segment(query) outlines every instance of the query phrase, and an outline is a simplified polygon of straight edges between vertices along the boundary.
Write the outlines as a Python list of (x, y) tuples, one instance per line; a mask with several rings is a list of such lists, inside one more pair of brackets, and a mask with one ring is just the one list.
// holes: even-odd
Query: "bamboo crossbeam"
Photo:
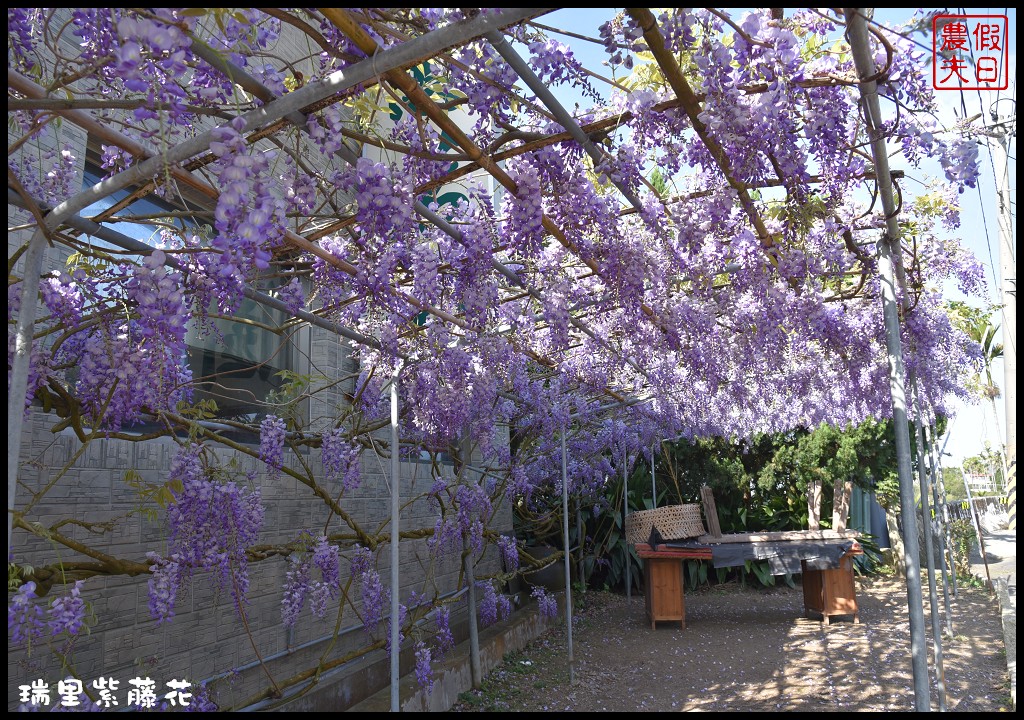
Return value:
[[(691, 88), (674, 55), (666, 46), (655, 17), (648, 8), (630, 8), (626, 10), (644, 32), (644, 37), (655, 59), (691, 121), (692, 127), (710, 153), (729, 185), (736, 191), (741, 206), (754, 228), (769, 262), (776, 267), (779, 261), (774, 251), (776, 244), (759, 213), (749, 192), (749, 186), (735, 177), (730, 159), (722, 146), (708, 131), (707, 127), (699, 116), (701, 112), (701, 99)], [(827, 83), (846, 85), (855, 83), (839, 78), (826, 78)]]
[[(386, 74), (387, 79), (406, 94), (418, 109), (422, 111), (442, 129), (451, 136), (460, 147), (511, 192), (515, 193), (518, 188), (515, 182), (465, 134), (431, 98), (406, 73), (397, 70)], [(331, 9), (321, 9), (323, 13), (354, 41), (368, 55), (378, 50), (376, 42), (350, 17), (343, 10)], [(587, 328), (576, 318), (570, 318), (571, 324), (624, 360), (640, 373), (647, 376), (640, 366), (611, 348), (591, 330)], [(461, 234), (448, 227), (446, 223), (417, 202), (417, 211), (458, 241), (462, 241)], [(564, 246), (573, 250), (578, 257), (579, 253), (549, 218), (544, 217), (545, 226)], [(520, 282), (514, 273), (492, 257), (491, 265), (500, 273), (512, 282)], [(607, 388), (606, 393), (615, 400), (622, 401), (624, 396)], [(585, 261), (594, 272), (600, 274), (600, 268), (592, 261)], [(527, 289), (535, 300), (542, 301), (538, 292)]]
[[(75, 110), (56, 111), (105, 143), (115, 145), (143, 161), (152, 160), (153, 156), (142, 146), (100, 124), (84, 112)], [(351, 276), (356, 276), (359, 270), (357, 266), (322, 249), (319, 245), (292, 231), (285, 230), (285, 241), (291, 246), (315, 256)], [(393, 289), (395, 296), (420, 311), (430, 314), (463, 330), (470, 330), (464, 320), (422, 301), (407, 293)], [(173, 177), (213, 200), (217, 199), (220, 193), (215, 187), (196, 177), (187, 169), (171, 165), (170, 170)], [(44, 89), (9, 68), (9, 86), (28, 97), (40, 98), (45, 96)], [(552, 361), (537, 356), (532, 358), (548, 366), (553, 366)], [(245, 84), (250, 91), (259, 91), (261, 87), (250, 82)], [(269, 102), (274, 100), (273, 95), (264, 98)], [(232, 73), (236, 77), (240, 77), (240, 73)], [(100, 222), (108, 218), (100, 217)], [(266, 94), (260, 90), (261, 97)]]
[[(572, 137), (584, 150), (592, 160), (596, 169), (607, 159), (607, 153), (598, 148), (556, 98), (545, 84), (533, 71), (529, 64), (524, 61), (498, 31), (492, 31), (486, 35), (487, 39), (518, 75), (554, 115), (557, 121), (570, 133)], [(642, 210), (642, 203), (632, 190), (619, 181), (612, 181), (633, 208), (638, 211)]]
[[(567, 131), (529, 138), (518, 146), (499, 152), (492, 152), (491, 157), (498, 162), (558, 143), (573, 140), (572, 134)], [(608, 116), (580, 126), (584, 133), (593, 137), (604, 136), (636, 119), (634, 114), (627, 111)], [(428, 192), (436, 188), (471, 174), (481, 168), (476, 162), (469, 162), (443, 176), (417, 186), (417, 194)], [(844, 82), (809, 79), (793, 83), (800, 87), (828, 87), (848, 84)], [(681, 106), (682, 102), (676, 97), (654, 104), (650, 112), (662, 112)], [(746, 86), (739, 89), (750, 94), (766, 90), (768, 86)], [(772, 186), (770, 185), (740, 183), (751, 189)], [(706, 96), (700, 93), (695, 93), (695, 97), (702, 103)], [(511, 139), (523, 139), (516, 136)], [(624, 213), (633, 212), (627, 209)]]
[[(277, 97), (257, 80), (229, 62), (218, 58), (218, 66), (224, 74), (237, 79), (243, 89), (255, 94), (266, 102), (271, 101)], [(453, 226), (417, 200), (413, 205), (416, 212), (461, 244), (465, 244), (463, 234)], [(625, 358), (588, 328), (577, 318), (570, 316), (570, 322), (614, 355), (625, 361), (646, 377), (645, 371), (630, 358)], [(524, 286), (523, 281), (512, 271), (492, 256), (490, 265), (514, 285)], [(553, 368), (557, 365), (553, 360), (528, 349), (522, 352), (545, 367)], [(305, 117), (298, 113), (297, 117), (289, 116), (290, 121), (302, 130), (306, 129)], [(603, 393), (616, 400), (622, 401), (625, 396), (607, 387)], [(430, 310), (428, 305), (419, 308), (451, 322), (453, 316), (438, 315), (437, 309)], [(354, 160), (350, 152), (344, 152), (339, 155), (346, 162), (353, 164)], [(539, 293), (535, 290), (527, 288), (529, 295), (539, 302), (543, 303)], [(290, 244), (296, 247), (304, 247), (302, 237)], [(457, 319), (454, 323), (464, 329), (469, 329)], [(415, 302), (414, 298), (406, 301)]]
[(688, 116), (695, 131), (705, 145), (729, 184), (736, 190), (741, 206), (753, 225), (770, 262), (777, 265), (777, 260), (771, 251), (775, 244), (756, 208), (745, 185), (736, 178), (725, 150), (708, 131), (707, 127), (699, 117), (701, 110), (701, 103), (686, 79), (673, 54), (666, 46), (654, 15), (647, 8), (628, 8), (627, 11), (644, 32), (644, 38), (669, 84), (681, 102), (681, 106)]
[[(137, 157), (141, 161), (152, 160), (152, 156), (140, 145), (100, 124), (81, 111), (73, 110), (63, 110), (57, 112), (107, 144), (115, 145)], [(357, 266), (322, 249), (319, 245), (292, 231), (285, 230), (285, 239), (291, 246), (315, 256), (351, 276), (356, 276), (359, 270)], [(404, 292), (394, 290), (395, 296), (421, 311), (435, 316), (464, 330), (469, 329), (464, 320), (423, 302)], [(170, 170), (172, 176), (213, 200), (219, 197), (219, 191), (211, 185), (193, 175), (188, 170), (171, 165)], [(9, 85), (29, 97), (39, 96), (44, 91), (30, 80), (9, 69)]]
[[(408, 74), (400, 70), (392, 70), (384, 74), (388, 81), (406, 94), (417, 108), (439, 127), (481, 167), (510, 192), (516, 194), (519, 187), (512, 178), (463, 131), (449, 117)], [(379, 51), (378, 43), (343, 9), (329, 8), (318, 8), (322, 13), (355, 43), (364, 52), (371, 55)], [(602, 269), (595, 261), (584, 257), (581, 251), (550, 218), (544, 215), (542, 221), (543, 228), (564, 247), (578, 257), (599, 276), (603, 277)], [(640, 310), (655, 323), (658, 328), (667, 333), (668, 329), (649, 305), (641, 302)]]

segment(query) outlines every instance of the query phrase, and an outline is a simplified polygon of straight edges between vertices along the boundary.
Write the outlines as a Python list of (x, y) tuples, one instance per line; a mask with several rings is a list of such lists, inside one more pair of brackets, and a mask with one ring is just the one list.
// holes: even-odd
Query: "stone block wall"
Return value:
[[(215, 699), (225, 707), (241, 703), (269, 686), (268, 673), (279, 683), (318, 663), (351, 656), (356, 665), (362, 649), (383, 637), (384, 624), (370, 635), (360, 621), (362, 606), (358, 581), (350, 589), (351, 603), (340, 609), (337, 599), (330, 604), (324, 620), (315, 618), (306, 607), (293, 629), (282, 625), (280, 607), (288, 560), (278, 555), (250, 564), (245, 619), (239, 617), (229, 593), (217, 590), (210, 577), (197, 576), (178, 599), (172, 622), (159, 623), (150, 616), (146, 574), (89, 577), (82, 588), (94, 616), (88, 634), (75, 638), (71, 654), (75, 673), (88, 685), (101, 678), (112, 678), (120, 684), (114, 695), (124, 707), (131, 677), (150, 677), (161, 695), (168, 681), (186, 679), (194, 685), (216, 679)], [(37, 406), (30, 409), (23, 428), (16, 504), (27, 522), (57, 529), (82, 552), (15, 529), (9, 554), (17, 563), (36, 567), (57, 562), (81, 562), (110, 555), (147, 567), (146, 553), (166, 551), (166, 512), (145, 495), (147, 488), (164, 483), (178, 446), (172, 437), (137, 442), (99, 437), (84, 446), (71, 430), (51, 432), (57, 417)], [(265, 514), (260, 543), (279, 544), (295, 540), (304, 529), (316, 534), (346, 531), (336, 516), (328, 522), (327, 508), (307, 487), (285, 474), (270, 475), (262, 463), (241, 451), (214, 445), (222, 464), (234, 461), (236, 478), (244, 482), (250, 472), (261, 491)], [(296, 334), (300, 372), (322, 376), (327, 388), (302, 405), (307, 421), (324, 421), (342, 407), (354, 383), (329, 384), (356, 371), (345, 342), (324, 329), (309, 327)], [(400, 597), (404, 603), (412, 592), (448, 597), (459, 590), (460, 566), (458, 556), (433, 557), (425, 537), (401, 542)], [(362, 457), (362, 482), (357, 489), (342, 496), (341, 505), (369, 533), (387, 532), (391, 487), (388, 461), (367, 450)], [(8, 708), (20, 705), (19, 687), (40, 680), (50, 683), (50, 708), (59, 701), (56, 683), (70, 673), (45, 643), (26, 647), (9, 645)], [(402, 462), (400, 492), (404, 503), (400, 529), (434, 528), (438, 514), (424, 496), (431, 486), (428, 463)], [(80, 185), (89, 134), (65, 120), (39, 142), (26, 144), (24, 152), (44, 152), (70, 145), (77, 159)], [(305, 58), (296, 67), (308, 67), (318, 52), (286, 33), (279, 42), (285, 56)], [(512, 533), (511, 511), (507, 503), (500, 505), (491, 527), (499, 532)], [(65, 268), (69, 251), (49, 248), (43, 272)], [(492, 547), (478, 565), (480, 575), (500, 570), (500, 558)], [(9, 258), (30, 236), (28, 229), (9, 231)], [(30, 213), (9, 204), (9, 227), (29, 224)], [(319, 450), (306, 450), (301, 457), (323, 482)], [(390, 572), (387, 544), (376, 553), (376, 566), (386, 583)], [(352, 551), (345, 551), (342, 560), (342, 582), (344, 586)], [(54, 583), (45, 601), (64, 593), (68, 586)], [(9, 128), (9, 144), (19, 139), (18, 131)], [(387, 430), (378, 434), (384, 448), (389, 443)], [(300, 458), (286, 456), (286, 462), (297, 468)], [(22, 275), (22, 262), (12, 272)]]

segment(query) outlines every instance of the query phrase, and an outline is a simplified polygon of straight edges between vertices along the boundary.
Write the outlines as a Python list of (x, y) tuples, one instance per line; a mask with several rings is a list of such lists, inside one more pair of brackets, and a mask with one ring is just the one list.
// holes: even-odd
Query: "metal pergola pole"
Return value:
[[(937, 445), (937, 433), (935, 436), (936, 442), (932, 444), (931, 450), (938, 480), (937, 489), (941, 503), (944, 526), (944, 537), (949, 566), (951, 570), (952, 591), (953, 597), (958, 597), (958, 583), (956, 561), (954, 554), (950, 524), (949, 503), (944, 481), (942, 459), (949, 436), (948, 433), (940, 451)], [(951, 613), (947, 618), (948, 632), (952, 637), (953, 631)], [(933, 415), (932, 423), (934, 423), (934, 411)]]
[(1013, 218), (1014, 213), (1009, 172), (1010, 146), (1011, 136), (1015, 134), (1015, 108), (1009, 123), (999, 122), (998, 105), (991, 108), (992, 120), (999, 128), (989, 147), (993, 163), (999, 212), (998, 216), (1001, 308), (1002, 320), (1004, 383), (1003, 389), (1005, 424), (1003, 487), (1007, 499), (1008, 529), (1016, 530), (1016, 283), (1016, 251)]
[(565, 589), (565, 604), (567, 639), (567, 647), (570, 685), (575, 684), (573, 637), (573, 617), (570, 556), (569, 547), (568, 498), (568, 486), (566, 444), (566, 426), (563, 421), (561, 436), (562, 489), (563, 531)]
[[(543, 80), (537, 76), (533, 69), (515, 50), (498, 31), (490, 31), (485, 37), (523, 81), (552, 113), (556, 119), (580, 145), (592, 160), (597, 168), (607, 159), (607, 154), (596, 146), (589, 136), (585, 133), (576, 120), (557, 99)], [(624, 183), (613, 179), (613, 183), (635, 210), (642, 211), (643, 204), (639, 197)]]
[(390, 639), (391, 655), (390, 659), (391, 701), (391, 712), (400, 712), (399, 686), (400, 680), (400, 658), (399, 635), (400, 628), (399, 587), (400, 580), (399, 559), (400, 471), (399, 432), (399, 406), (398, 383), (400, 369), (396, 369), (392, 378), (390, 391), (391, 413), (391, 515), (390, 553), (391, 617)]
[(897, 219), (898, 212), (892, 185), (876, 80), (871, 79), (877, 73), (863, 9), (844, 8), (848, 36), (858, 74), (862, 80), (859, 84), (863, 102), (865, 120), (878, 179), (878, 191), (886, 221), (886, 232), (878, 243), (878, 261), (885, 328), (900, 493), (902, 526), (904, 531), (905, 570), (911, 638), (911, 649), (916, 711), (930, 711), (930, 692), (925, 644), (923, 602), (919, 563), (918, 537), (906, 400), (906, 377), (900, 333), (900, 307), (897, 293), (895, 273), (901, 250), (901, 233)]
[(925, 451), (929, 459), (928, 466), (930, 474), (930, 484), (935, 518), (934, 522), (935, 532), (939, 546), (939, 554), (943, 585), (944, 612), (948, 634), (951, 638), (953, 634), (950, 598), (950, 584), (946, 550), (946, 535), (948, 528), (946, 520), (948, 511), (944, 499), (940, 499), (939, 490), (939, 478), (938, 461), (930, 423), (925, 422), (923, 426)]
[[(625, 521), (629, 514), (628, 483), (628, 476), (625, 456), (626, 454), (623, 449), (622, 458), (623, 471), (624, 502), (623, 528), (625, 528)], [(631, 559), (629, 549), (629, 543), (627, 538), (626, 546), (625, 569), (626, 593), (627, 601), (631, 600)]]
[(911, 372), (910, 378), (913, 395), (913, 407), (921, 501), (922, 521), (928, 573), (929, 602), (933, 639), (933, 656), (935, 665), (936, 685), (940, 712), (947, 711), (941, 625), (939, 614), (933, 541), (930, 503), (929, 498), (931, 491), (927, 465), (921, 409), (921, 404), (916, 376)]
[(40, 276), (47, 245), (46, 236), (41, 228), (34, 232), (24, 257), (24, 273), (22, 282), (21, 305), (15, 332), (15, 349), (9, 386), (8, 407), (8, 499), (7, 526), (8, 548), (12, 548), (13, 512), (16, 507), (16, 493), (22, 431), (25, 415), (25, 402), (32, 349)]
[(985, 567), (986, 577), (986, 585), (990, 592), (994, 591), (990, 570), (987, 558), (987, 552), (985, 547), (983, 531), (980, 522), (972, 493), (970, 488), (970, 484), (965, 477), (965, 489), (968, 500), (973, 526), (975, 530), (979, 547), (979, 551)]
[(656, 509), (657, 507), (657, 496), (655, 470), (655, 449), (656, 445), (652, 445), (651, 468), (652, 496), (652, 507)]

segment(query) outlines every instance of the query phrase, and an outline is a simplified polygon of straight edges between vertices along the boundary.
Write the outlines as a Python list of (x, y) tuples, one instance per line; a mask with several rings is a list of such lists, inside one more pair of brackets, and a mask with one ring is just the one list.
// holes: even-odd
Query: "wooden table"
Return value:
[(662, 621), (679, 621), (681, 629), (685, 629), (685, 601), (682, 568), (684, 559), (711, 559), (711, 548), (662, 548), (654, 549), (646, 545), (637, 545), (637, 553), (644, 563), (645, 589), (645, 609), (652, 628), (656, 629), (656, 623)]
[(685, 601), (682, 577), (682, 561), (678, 559), (658, 558), (646, 558), (644, 562), (645, 586), (645, 604), (647, 616), (654, 630), (658, 621), (679, 621), (681, 628), (685, 630)]
[[(654, 629), (660, 621), (679, 621), (681, 628), (685, 629), (685, 609), (683, 561), (688, 559), (713, 560), (713, 548), (709, 545), (701, 544), (682, 547), (660, 545), (636, 544), (637, 556), (644, 561), (646, 615)], [(806, 559), (801, 562), (803, 592), (805, 613), (820, 615), (827, 626), (833, 616), (852, 616), (854, 623), (859, 623), (859, 618), (853, 569), (853, 557), (864, 553), (859, 543), (855, 543), (842, 557), (838, 568), (821, 570), (808, 568)]]
[(831, 616), (852, 616), (854, 624), (860, 623), (853, 570), (853, 555), (864, 553), (858, 546), (857, 551), (850, 551), (841, 558), (839, 568), (819, 570), (809, 569), (805, 560), (802, 564), (802, 580), (805, 612), (821, 615), (825, 625), (829, 625)]

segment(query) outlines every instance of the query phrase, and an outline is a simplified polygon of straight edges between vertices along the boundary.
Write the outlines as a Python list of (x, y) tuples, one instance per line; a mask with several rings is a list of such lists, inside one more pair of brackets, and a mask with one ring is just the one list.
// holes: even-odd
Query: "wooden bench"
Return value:
[[(820, 512), (822, 496), (820, 481), (808, 487), (808, 529), (799, 531), (765, 532), (722, 534), (712, 490), (706, 485), (701, 488), (702, 505), (709, 532), (697, 540), (703, 543), (760, 543), (786, 541), (822, 541), (859, 538), (860, 532), (846, 529), (852, 492), (852, 481), (835, 484), (833, 500), (832, 529), (820, 529)], [(853, 623), (860, 623), (853, 569), (853, 557), (864, 553), (858, 542), (842, 557), (838, 568), (819, 569), (808, 567), (807, 561), (802, 561), (801, 570), (805, 612), (809, 615), (820, 615), (827, 626), (835, 616), (852, 616)]]
[[(714, 560), (715, 545), (699, 543), (670, 543), (654, 546), (640, 542), (635, 547), (637, 554), (644, 564), (645, 598), (645, 610), (653, 630), (661, 621), (679, 621), (681, 629), (685, 629), (685, 586), (682, 569), (684, 560)], [(801, 561), (803, 584), (804, 610), (807, 615), (820, 615), (826, 625), (836, 616), (852, 616), (854, 624), (859, 622), (852, 563), (852, 557), (864, 553), (858, 542), (851, 540), (849, 549), (839, 559), (839, 568), (811, 569), (806, 560)], [(821, 543), (835, 543), (835, 539), (821, 540)], [(751, 546), (757, 541), (747, 541)], [(743, 564), (741, 559), (736, 565)], [(802, 540), (795, 543), (804, 544)]]
[(712, 559), (712, 550), (709, 546), (692, 548), (686, 547), (660, 546), (654, 547), (642, 543), (635, 546), (638, 555), (644, 563), (645, 607), (652, 629), (656, 629), (656, 623), (662, 621), (679, 621), (681, 629), (685, 629), (685, 604), (684, 581), (682, 574), (683, 561), (689, 559), (708, 560)]
[(853, 572), (853, 557), (864, 552), (856, 539), (860, 533), (846, 529), (852, 485), (849, 481), (836, 486), (833, 504), (833, 529), (820, 529), (821, 486), (808, 488), (809, 530), (773, 532), (722, 533), (712, 490), (706, 485), (701, 488), (702, 509), (708, 533), (686, 542), (670, 542), (655, 546), (640, 542), (634, 543), (637, 554), (644, 564), (646, 614), (653, 629), (661, 621), (678, 621), (685, 630), (685, 599), (682, 567), (685, 560), (711, 560), (728, 554), (714, 551), (723, 545), (744, 544), (731, 554), (735, 557), (721, 561), (735, 566), (744, 562), (735, 558), (749, 552), (757, 553), (757, 545), (771, 544), (788, 552), (787, 542), (806, 549), (806, 544), (832, 545), (838, 542), (852, 543), (840, 559), (838, 567), (821, 569), (810, 567), (806, 559), (800, 561), (805, 613), (809, 616), (818, 615), (827, 626), (834, 616), (852, 616), (853, 622), (859, 623), (859, 616)]

